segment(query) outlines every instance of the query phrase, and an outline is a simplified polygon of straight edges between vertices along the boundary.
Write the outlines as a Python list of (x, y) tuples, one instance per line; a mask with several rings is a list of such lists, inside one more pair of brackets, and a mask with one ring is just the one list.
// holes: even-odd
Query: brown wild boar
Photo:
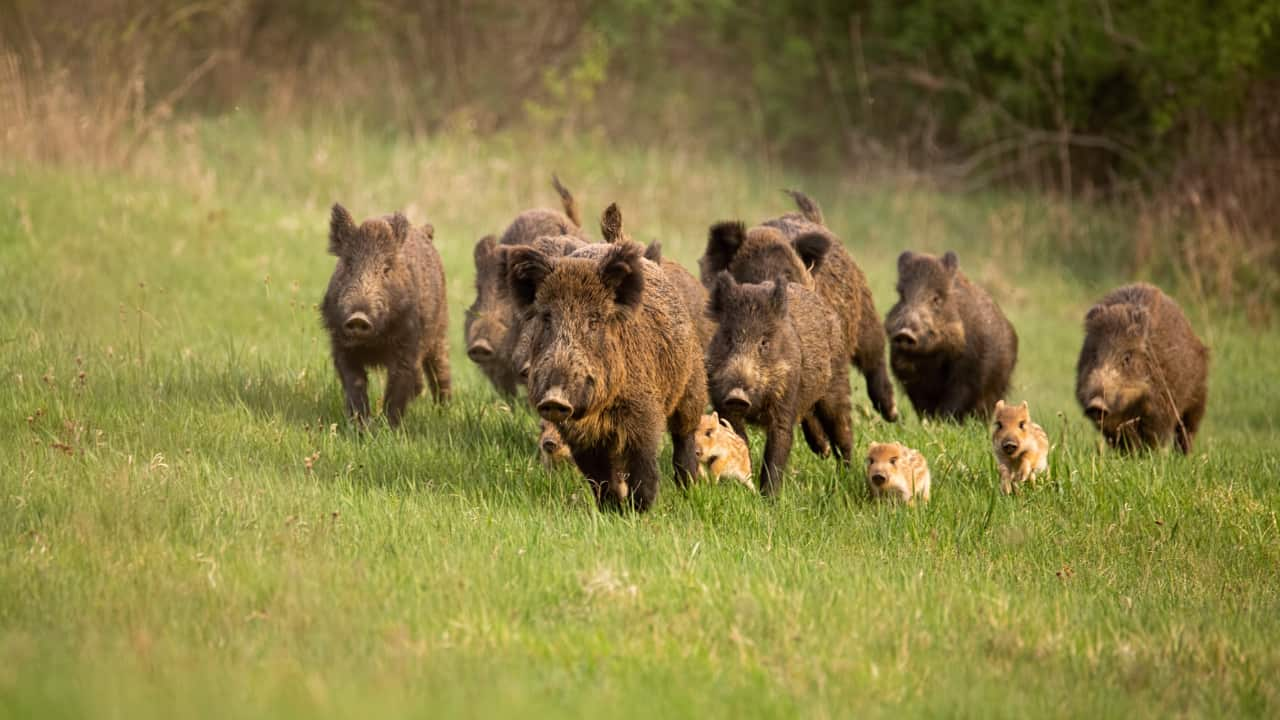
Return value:
[(657, 497), (659, 480), (657, 461), (664, 429), (672, 435), (675, 481), (685, 485), (696, 471), (693, 436), (706, 403), (705, 374), (692, 320), (675, 287), (657, 265), (644, 259), (639, 244), (624, 243), (586, 247), (567, 257), (555, 258), (529, 247), (511, 248), (508, 254), (508, 278), (512, 296), (523, 313), (538, 320), (537, 330), (530, 339), (529, 397), (542, 418), (557, 424), (578, 468), (587, 478), (602, 507), (648, 509)]
[(519, 382), (518, 367), (513, 365), (512, 355), (520, 333), (514, 307), (507, 291), (505, 254), (503, 248), (531, 244), (540, 237), (573, 237), (585, 243), (587, 239), (577, 220), (578, 210), (573, 196), (553, 177), (555, 186), (562, 199), (565, 212), (543, 209), (528, 210), (519, 214), (499, 237), (486, 236), (476, 244), (474, 251), (476, 298), (466, 313), (464, 331), (468, 355), (501, 394), (510, 397), (516, 394)]
[(913, 505), (918, 498), (927, 504), (930, 498), (931, 476), (927, 462), (921, 453), (898, 443), (873, 443), (869, 447), (866, 463), (868, 487), (872, 499), (897, 500)]
[(1166, 446), (1174, 438), (1180, 451), (1188, 454), (1206, 409), (1209, 351), (1194, 332), (1180, 307), (1157, 287), (1147, 284), (1132, 284), (1110, 292), (1088, 311), (1085, 320), (1085, 336), (1077, 367), (1076, 396), (1082, 408), (1111, 446), (1128, 449)]
[(891, 367), (918, 413), (927, 418), (962, 420), (972, 415), (986, 417), (1006, 391), (1017, 359), (1018, 338), (1015, 330), (992, 298), (960, 272), (956, 253), (948, 252), (940, 258), (906, 251), (898, 257), (898, 302), (889, 312), (884, 326), (891, 343)]
[(754, 491), (755, 485), (752, 478), (749, 449), (746, 441), (735, 432), (731, 424), (716, 412), (702, 416), (695, 437), (695, 454), (699, 462), (699, 477), (703, 476), (704, 470), (714, 482), (723, 477), (734, 479)]
[(766, 443), (759, 481), (760, 491), (769, 496), (779, 489), (792, 444), (795, 423), (810, 413), (834, 446), (837, 457), (848, 464), (852, 448), (851, 407), (846, 348), (838, 317), (816, 293), (782, 278), (762, 284), (739, 284), (728, 271), (721, 271), (713, 285), (708, 311), (719, 325), (707, 354), (708, 383), (714, 409), (731, 423), (741, 437), (746, 438), (744, 422), (765, 428)]
[(346, 209), (335, 203), (331, 213), (329, 251), (338, 259), (320, 310), (330, 336), (333, 361), (344, 390), (347, 413), (360, 422), (370, 417), (367, 383), (368, 366), (386, 367), (388, 375), (384, 406), (389, 425), (397, 426), (408, 403), (422, 391), (424, 371), (436, 402), (448, 399), (451, 390), (446, 337), (447, 317), (445, 279), (440, 257), (432, 242), (433, 230), (429, 225), (414, 229), (401, 213), (366, 221), (358, 227)]
[[(700, 262), (703, 283), (709, 286), (717, 272), (727, 269), (739, 282), (760, 283), (781, 276), (815, 290), (840, 318), (846, 345), (846, 356), (865, 377), (868, 396), (877, 412), (889, 422), (897, 421), (898, 412), (886, 365), (883, 329), (864, 273), (845, 249), (838, 236), (825, 226), (821, 211), (814, 201), (800, 192), (788, 191), (802, 212), (785, 214), (748, 230), (740, 222), (720, 223), (711, 227), (706, 251)], [(806, 422), (806, 437), (812, 445), (825, 446), (825, 439), (811, 436), (811, 424)]]
[(1000, 400), (995, 405), (992, 435), (992, 446), (1001, 477), (1001, 487), (1004, 494), (1011, 494), (1020, 483), (1033, 481), (1035, 475), (1048, 472), (1049, 437), (1043, 428), (1031, 419), (1026, 401), (1018, 405), (1009, 405)]

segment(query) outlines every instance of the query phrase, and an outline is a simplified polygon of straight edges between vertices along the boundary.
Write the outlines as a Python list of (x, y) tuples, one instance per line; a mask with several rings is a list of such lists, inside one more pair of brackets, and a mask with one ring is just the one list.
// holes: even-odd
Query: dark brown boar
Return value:
[(1145, 283), (1121, 287), (1105, 295), (1086, 315), (1084, 343), (1078, 360), (1076, 392), (1080, 405), (1111, 446), (1128, 449), (1164, 447), (1174, 438), (1180, 451), (1188, 454), (1206, 409), (1209, 351), (1195, 334), (1181, 308), (1158, 288)]
[(388, 375), (384, 405), (389, 424), (397, 426), (408, 403), (422, 391), (424, 371), (436, 401), (444, 401), (451, 394), (446, 335), (447, 317), (445, 279), (440, 257), (432, 242), (433, 230), (428, 226), (414, 229), (403, 215), (398, 213), (366, 221), (358, 227), (346, 209), (336, 203), (332, 210), (328, 251), (339, 258), (320, 309), (331, 339), (333, 361), (344, 390), (347, 412), (360, 422), (370, 417), (367, 383), (368, 366), (386, 367)]
[(552, 178), (564, 206), (564, 212), (547, 209), (535, 209), (520, 213), (499, 237), (487, 236), (478, 242), (474, 251), (476, 274), (476, 299), (467, 311), (464, 329), (468, 356), (481, 370), (500, 393), (509, 397), (516, 395), (519, 382), (518, 366), (513, 365), (512, 357), (520, 332), (513, 304), (507, 291), (505, 256), (501, 249), (510, 246), (529, 245), (541, 237), (568, 237), (588, 242), (577, 218), (578, 212), (576, 201), (558, 178)]
[(942, 258), (906, 251), (898, 257), (898, 302), (889, 312), (884, 326), (891, 343), (891, 367), (918, 413), (925, 417), (961, 420), (971, 415), (986, 418), (1006, 391), (1017, 359), (1018, 335), (993, 299), (959, 270), (957, 254), (948, 251)]
[(640, 245), (628, 242), (612, 245), (590, 245), (565, 258), (550, 257), (534, 248), (518, 247), (509, 250), (509, 284), (515, 303), (539, 323), (530, 343), (529, 397), (543, 418), (557, 424), (578, 468), (587, 478), (602, 507), (633, 507), (641, 512), (649, 508), (658, 494), (657, 458), (664, 429), (672, 435), (675, 481), (685, 485), (697, 470), (693, 436), (706, 403), (705, 373), (692, 321), (675, 287), (657, 265), (644, 259)]
[(833, 445), (837, 456), (847, 465), (852, 449), (847, 347), (839, 318), (816, 293), (782, 278), (760, 284), (739, 284), (728, 271), (721, 271), (713, 285), (708, 311), (719, 325), (707, 354), (708, 382), (712, 403), (721, 416), (727, 418), (741, 437), (746, 438), (744, 422), (765, 428), (766, 443), (759, 481), (760, 491), (768, 496), (779, 489), (792, 444), (795, 423), (810, 414)]
[(814, 201), (802, 193), (788, 190), (802, 212), (782, 215), (748, 231), (741, 222), (722, 223), (712, 226), (706, 251), (700, 263), (703, 284), (709, 284), (720, 270), (728, 270), (739, 282), (758, 283), (781, 276), (815, 290), (840, 318), (846, 345), (846, 355), (865, 377), (868, 396), (877, 412), (889, 422), (897, 421), (898, 412), (886, 364), (883, 331), (865, 275), (835, 234), (823, 224), (822, 212)]

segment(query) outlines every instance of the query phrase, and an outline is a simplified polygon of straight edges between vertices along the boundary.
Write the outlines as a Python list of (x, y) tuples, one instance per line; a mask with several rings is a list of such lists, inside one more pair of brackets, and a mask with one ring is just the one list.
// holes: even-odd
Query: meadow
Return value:
[[(339, 123), (282, 131), (237, 116), (177, 124), (141, 146), (127, 171), (13, 163), (0, 168), (0, 714), (7, 717), (694, 716), (1266, 717), (1280, 712), (1280, 457), (1275, 410), (1280, 331), (1197, 297), (1189, 278), (1162, 277), (1212, 351), (1209, 412), (1194, 452), (1127, 457), (1103, 450), (1072, 396), (1084, 311), (1107, 289), (1128, 281), (1130, 220), (1116, 211), (1008, 192), (950, 195), (904, 180), (806, 175), (756, 162), (637, 147), (460, 136), (410, 141)], [(646, 516), (601, 514), (574, 470), (544, 471), (537, 462), (535, 414), (498, 398), (464, 354), (461, 316), (473, 297), (472, 244), (528, 207), (557, 205), (550, 174), (558, 171), (592, 220), (608, 202), (619, 202), (631, 233), (693, 269), (713, 220), (760, 221), (792, 209), (781, 187), (808, 191), (869, 277), (881, 314), (894, 303), (895, 259), (900, 250), (958, 251), (962, 269), (994, 295), (1021, 334), (1011, 400), (1026, 400), (1053, 440), (1052, 481), (1014, 497), (1001, 497), (986, 426), (922, 424), (900, 392), (903, 421), (891, 426), (876, 418), (855, 375), (855, 443), (897, 438), (925, 452), (935, 473), (932, 504), (912, 509), (867, 502), (862, 476), (796, 448), (782, 496), (766, 501), (731, 483), (675, 488), (666, 447), (658, 504)], [(440, 408), (425, 397), (411, 405), (402, 428), (358, 432), (347, 424), (316, 307), (333, 265), (325, 252), (328, 208), (340, 200), (359, 218), (402, 208), (413, 222), (433, 222), (447, 273), (454, 402)]]

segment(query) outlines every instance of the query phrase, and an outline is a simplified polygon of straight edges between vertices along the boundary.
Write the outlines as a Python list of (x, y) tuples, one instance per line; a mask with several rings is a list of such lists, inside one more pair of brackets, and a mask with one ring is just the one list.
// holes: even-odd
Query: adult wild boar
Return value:
[(553, 176), (553, 181), (562, 201), (564, 212), (547, 209), (536, 209), (521, 212), (498, 238), (490, 235), (481, 239), (474, 248), (476, 299), (467, 311), (464, 329), (468, 356), (481, 370), (499, 392), (508, 397), (515, 395), (519, 384), (518, 368), (513, 365), (512, 355), (520, 333), (514, 307), (507, 289), (504, 247), (532, 244), (539, 237), (573, 237), (588, 242), (578, 220), (578, 207), (570, 192)]
[(659, 480), (657, 460), (664, 429), (672, 435), (675, 480), (683, 485), (697, 472), (693, 436), (706, 403), (705, 374), (692, 320), (675, 287), (657, 265), (643, 258), (643, 247), (626, 241), (616, 245), (589, 245), (567, 257), (553, 258), (533, 247), (515, 247), (508, 251), (508, 278), (512, 297), (519, 309), (538, 320), (537, 330), (530, 339), (529, 397), (541, 416), (557, 425), (579, 469), (588, 479), (601, 507), (633, 507), (640, 512), (649, 509), (657, 495)]
[(839, 318), (816, 293), (782, 278), (762, 284), (739, 284), (728, 271), (721, 271), (713, 285), (708, 311), (719, 324), (707, 355), (708, 383), (713, 406), (745, 440), (744, 422), (765, 428), (766, 444), (758, 482), (762, 493), (769, 495), (778, 491), (790, 452), (796, 422), (810, 414), (833, 445), (837, 456), (847, 465), (852, 451), (851, 406), (846, 347)]
[(820, 209), (814, 201), (800, 192), (788, 191), (800, 209), (800, 213), (789, 213), (747, 230), (740, 221), (712, 225), (705, 254), (700, 261), (702, 282), (709, 286), (718, 272), (728, 270), (738, 282), (759, 283), (782, 277), (812, 289), (838, 314), (846, 346), (845, 355), (864, 376), (872, 405), (887, 421), (894, 422), (898, 416), (893, 387), (886, 368), (883, 330), (864, 273), (843, 246), (839, 238), (826, 226)]
[(432, 227), (413, 228), (400, 212), (357, 225), (346, 209), (335, 203), (331, 214), (329, 250), (338, 260), (320, 309), (330, 336), (333, 361), (344, 390), (347, 412), (360, 422), (371, 415), (367, 389), (367, 367), (384, 366), (388, 373), (384, 405), (389, 424), (397, 426), (408, 403), (422, 391), (424, 370), (436, 401), (443, 401), (451, 394), (446, 337), (447, 322), (445, 280), (440, 258), (432, 242)]
[(1088, 311), (1085, 320), (1085, 337), (1077, 367), (1076, 395), (1082, 408), (1111, 446), (1129, 449), (1165, 446), (1174, 438), (1180, 451), (1188, 454), (1206, 409), (1209, 351), (1194, 332), (1180, 307), (1158, 288), (1148, 284), (1132, 284), (1110, 292)]
[(986, 418), (1006, 391), (1017, 359), (1018, 338), (1014, 329), (993, 299), (959, 270), (956, 253), (948, 252), (940, 258), (906, 251), (898, 257), (898, 302), (889, 313), (884, 326), (891, 343), (891, 367), (918, 413), (926, 417), (961, 420), (972, 415)]

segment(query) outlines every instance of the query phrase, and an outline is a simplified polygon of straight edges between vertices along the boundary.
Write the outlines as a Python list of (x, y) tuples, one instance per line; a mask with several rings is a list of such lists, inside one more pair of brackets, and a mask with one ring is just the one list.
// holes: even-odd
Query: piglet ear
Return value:
[(948, 272), (954, 275), (958, 268), (958, 257), (955, 252), (949, 251), (945, 253), (941, 259), (942, 264)]
[(429, 223), (425, 223), (419, 227), (424, 235), (430, 240), (434, 240), (434, 225)]
[(552, 270), (552, 262), (541, 251), (525, 246), (513, 246), (504, 253), (506, 259), (508, 286), (518, 305), (523, 309), (532, 305), (539, 287)]
[(717, 420), (719, 425), (731, 431), (733, 430), (732, 424), (725, 418), (719, 418), (717, 415)]
[(915, 258), (915, 254), (911, 251), (903, 251), (899, 256), (897, 262), (898, 271), (900, 275), (904, 274), (912, 260)]
[(784, 315), (787, 309), (788, 291), (787, 293), (789, 283), (786, 278), (781, 276), (773, 281), (773, 287), (770, 296), (770, 305), (778, 315)]
[(351, 215), (341, 204), (335, 203), (332, 208), (330, 226), (329, 244), (328, 249), (331, 254), (340, 256), (357, 235), (358, 229)]
[(400, 212), (396, 212), (390, 217), (389, 222), (392, 232), (392, 238), (396, 245), (402, 245), (407, 238), (411, 227), (410, 223), (406, 217)]
[(1029, 414), (1029, 406), (1028, 402), (1024, 400), (1021, 404), (1021, 409)]
[(645, 284), (645, 277), (642, 262), (642, 247), (636, 243), (624, 242), (610, 246), (609, 250), (599, 262), (597, 271), (601, 281), (605, 286), (613, 291), (615, 301), (618, 305), (628, 308), (637, 307), (641, 302)]
[(744, 241), (746, 229), (742, 222), (734, 221), (717, 223), (710, 228), (706, 250), (699, 262), (703, 285), (710, 285), (717, 273), (727, 269)]
[(995, 408), (995, 412), (998, 413), (1005, 408), (1005, 404), (1002, 398), (996, 402)]
[(797, 237), (792, 243), (793, 247), (811, 274), (816, 273), (821, 266), (831, 247), (831, 239), (820, 233), (810, 233)]

